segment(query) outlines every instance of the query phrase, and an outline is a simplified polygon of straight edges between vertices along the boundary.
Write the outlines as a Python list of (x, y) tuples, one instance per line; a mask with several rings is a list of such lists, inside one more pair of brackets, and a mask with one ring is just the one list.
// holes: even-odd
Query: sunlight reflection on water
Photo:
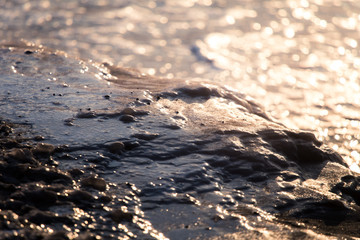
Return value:
[(358, 1), (323, 0), (251, 1), (194, 0), (182, 1), (126, 1), (92, 0), (74, 1), (18, 0), (14, 1), (0, 0), (0, 37), (6, 41), (14, 41), (20, 38), (67, 52), (71, 54), (101, 62), (105, 61), (118, 65), (139, 68), (151, 75), (159, 75), (171, 78), (199, 78), (210, 79), (230, 86), (251, 95), (278, 119), (290, 127), (312, 131), (323, 141), (343, 155), (354, 170), (358, 168), (360, 157), (359, 137), (360, 115), (359, 71), (360, 59), (358, 48), (360, 37), (360, 5)]

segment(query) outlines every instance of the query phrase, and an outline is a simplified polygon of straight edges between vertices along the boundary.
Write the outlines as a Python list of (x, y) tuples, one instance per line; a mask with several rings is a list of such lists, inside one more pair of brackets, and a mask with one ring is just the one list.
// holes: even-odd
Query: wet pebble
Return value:
[(68, 194), (68, 199), (73, 202), (76, 203), (86, 203), (94, 201), (94, 197), (88, 192), (83, 190), (74, 190), (69, 193)]
[(94, 176), (90, 176), (92, 177), (88, 177), (81, 180), (81, 185), (85, 187), (90, 187), (100, 191), (105, 191), (107, 186), (106, 181), (102, 178), (96, 177)]
[(123, 152), (125, 148), (125, 146), (123, 142), (119, 141), (115, 142), (114, 142), (107, 145), (107, 149), (112, 153), (115, 154), (119, 154)]
[[(49, 235), (45, 236), (43, 240), (67, 240), (69, 239), (67, 235), (69, 235), (64, 231), (58, 231), (60, 232), (56, 232)], [(77, 237), (76, 239), (78, 239)]]
[(20, 147), (20, 146), (19, 142), (13, 139), (7, 139), (1, 143), (2, 146), (8, 149), (14, 148), (16, 147)]
[(149, 113), (148, 111), (136, 110), (135, 110), (132, 108), (127, 108), (123, 109), (120, 113), (120, 114), (125, 115), (137, 116), (141, 116), (148, 115)]
[(159, 134), (155, 133), (145, 132), (142, 133), (134, 134), (131, 136), (139, 139), (140, 139), (149, 141), (157, 138), (158, 136), (159, 138)]
[(28, 180), (33, 181), (43, 181), (46, 183), (61, 183), (67, 185), (71, 183), (72, 183), (72, 178), (67, 175), (59, 171), (54, 170), (46, 167), (38, 166), (40, 167), (32, 168), (28, 168), (25, 174), (25, 176)]
[(75, 169), (68, 170), (68, 172), (72, 177), (76, 177), (80, 176), (84, 174), (84, 171), (83, 171), (79, 169), (75, 168)]
[(13, 159), (19, 162), (26, 163), (34, 163), (35, 161), (33, 158), (33, 156), (30, 150), (25, 148), (26, 149), (16, 148), (12, 150), (6, 155), (6, 158), (11, 159)]
[(68, 126), (72, 126), (75, 124), (73, 123), (74, 119), (73, 118), (69, 118), (64, 120), (64, 125)]
[(119, 120), (125, 123), (135, 122), (135, 118), (131, 115), (130, 115), (124, 114), (126, 115), (122, 115)]
[(133, 218), (133, 214), (128, 212), (124, 212), (124, 211), (120, 209), (115, 209), (117, 210), (113, 210), (109, 215), (111, 219), (115, 222), (119, 223), (124, 221), (131, 222)]
[(58, 198), (56, 193), (52, 191), (45, 189), (39, 189), (41, 190), (27, 191), (24, 194), (24, 199), (21, 200), (32, 202), (35, 206), (36, 206), (41, 208), (55, 204)]
[(73, 221), (69, 218), (64, 216), (58, 216), (54, 213), (49, 211), (43, 211), (35, 209), (34, 209), (26, 216), (29, 221), (36, 224), (41, 224), (60, 223), (71, 224), (72, 222)]
[(91, 111), (85, 112), (80, 111), (76, 116), (78, 118), (93, 118), (97, 117), (97, 115), (95, 111)]
[[(22, 225), (20, 221), (19, 220), (19, 216), (15, 213), (11, 211), (7, 210), (4, 210), (0, 211), (0, 229), (13, 229), (20, 228)], [(1, 233), (0, 235), (1, 237)]]
[(125, 141), (127, 142), (123, 142), (124, 146), (125, 146), (125, 150), (131, 150), (135, 148), (140, 146), (140, 143), (137, 141)]
[(101, 195), (99, 198), (99, 199), (101, 202), (106, 203), (111, 202), (113, 200), (111, 196), (105, 195)]
[(41, 141), (45, 139), (45, 137), (40, 135), (38, 135), (34, 137), (34, 140), (37, 141)]
[(5, 135), (3, 136), (8, 136), (11, 132), (12, 134), (12, 128), (8, 125), (5, 124), (1, 126), (0, 129), (0, 134)]
[(53, 153), (55, 149), (55, 147), (53, 145), (45, 143), (40, 143), (36, 145), (36, 147), (32, 149), (33, 154), (40, 154), (49, 155)]

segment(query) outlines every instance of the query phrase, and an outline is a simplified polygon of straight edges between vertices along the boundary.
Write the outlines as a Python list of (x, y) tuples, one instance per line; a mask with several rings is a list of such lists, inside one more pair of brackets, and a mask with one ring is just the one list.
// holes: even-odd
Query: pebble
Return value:
[(117, 141), (118, 142), (114, 142), (107, 145), (107, 149), (112, 153), (114, 154), (118, 154), (122, 153), (125, 149), (125, 146), (123, 142)]
[(83, 171), (79, 169), (75, 168), (76, 169), (72, 169), (67, 172), (73, 177), (77, 177), (84, 174), (84, 171)]
[(80, 111), (76, 116), (78, 118), (95, 118), (97, 116), (96, 112), (92, 111), (84, 112)]
[(113, 210), (109, 215), (111, 219), (115, 222), (120, 223), (118, 222), (126, 221), (131, 222), (133, 218), (133, 214), (128, 212), (124, 212), (124, 211), (120, 209), (115, 209), (117, 210)]
[(106, 181), (102, 178), (100, 178), (93, 176), (89, 177), (88, 177), (81, 180), (81, 185), (85, 187), (90, 187), (100, 191), (105, 191), (107, 186)]
[(126, 115), (122, 115), (119, 120), (125, 123), (135, 122), (135, 118), (131, 115), (125, 114)]
[(45, 137), (40, 135), (38, 135), (34, 137), (34, 140), (37, 141), (41, 141), (45, 139)]
[(148, 141), (158, 138), (160, 135), (156, 133), (152, 133), (145, 131), (146, 132), (134, 134), (131, 136), (139, 139)]
[(135, 114), (135, 110), (131, 108), (126, 108), (122, 110), (121, 113), (123, 115), (134, 115)]
[(35, 148), (32, 149), (33, 154), (42, 154), (49, 155), (53, 153), (55, 149), (55, 147), (53, 145), (45, 143), (41, 143), (37, 144)]
[(49, 184), (50, 183), (61, 183), (67, 185), (71, 183), (72, 183), (72, 178), (63, 173), (59, 171), (54, 171), (56, 170), (48, 168), (41, 166), (34, 168), (28, 168), (24, 174), (26, 178), (32, 181), (43, 181)]
[(81, 190), (72, 190), (68, 195), (68, 199), (73, 202), (76, 203), (82, 203), (91, 202), (95, 199), (94, 198), (89, 192)]
[(30, 163), (34, 162), (34, 160), (31, 151), (28, 149), (24, 149), (16, 148), (12, 150), (7, 154), (6, 158), (10, 158), (16, 160), (20, 162), (26, 163)]
[(40, 207), (49, 206), (55, 204), (58, 198), (56, 193), (53, 191), (52, 191), (45, 189), (39, 189), (41, 190), (29, 191), (25, 193), (26, 200), (28, 200), (32, 202), (37, 206)]

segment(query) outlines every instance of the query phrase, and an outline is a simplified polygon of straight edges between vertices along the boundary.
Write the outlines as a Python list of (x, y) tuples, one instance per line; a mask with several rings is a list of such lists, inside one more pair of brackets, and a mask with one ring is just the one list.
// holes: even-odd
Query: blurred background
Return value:
[(359, 78), (360, 58), (359, 54), (360, 34), (360, 1), (352, 0), (214, 0), (164, 0), (156, 1), (140, 0), (134, 1), (116, 0), (0, 0), (0, 43), (16, 42), (23, 40), (66, 52), (69, 56), (92, 60), (100, 63), (107, 62), (114, 65), (137, 68), (148, 74), (165, 77), (174, 82), (177, 78), (190, 79), (205, 79), (228, 86), (251, 96), (276, 118), (289, 127), (310, 131), (344, 157), (353, 170), (360, 172), (359, 164), (360, 158), (360, 82)]

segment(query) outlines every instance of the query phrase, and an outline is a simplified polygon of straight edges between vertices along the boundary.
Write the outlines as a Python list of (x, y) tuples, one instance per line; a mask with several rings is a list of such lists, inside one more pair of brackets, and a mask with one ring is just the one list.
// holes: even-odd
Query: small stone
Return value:
[(94, 118), (98, 115), (95, 114), (97, 113), (93, 111), (84, 112), (80, 111), (76, 116), (78, 118)]
[(81, 180), (81, 182), (82, 186), (89, 187), (93, 188), (100, 191), (105, 191), (106, 189), (106, 182), (103, 178), (99, 178), (94, 176), (92, 176)]
[(69, 118), (64, 120), (64, 125), (68, 126), (72, 126), (75, 124), (73, 123), (74, 119), (73, 118)]
[(125, 123), (135, 122), (135, 118), (131, 115), (129, 115), (125, 114), (127, 115), (122, 115), (119, 120)]
[(48, 206), (55, 204), (58, 198), (57, 199), (57, 195), (55, 192), (45, 189), (40, 189), (42, 190), (30, 191), (25, 194), (27, 200), (29, 200), (39, 207)]
[(36, 136), (34, 138), (35, 141), (41, 141), (45, 139), (45, 137), (40, 135)]
[(139, 139), (148, 141), (158, 138), (160, 135), (156, 133), (152, 133), (145, 131), (144, 132), (135, 134), (134, 134), (131, 136)]
[(112, 201), (113, 200), (111, 196), (105, 195), (103, 195), (99, 197), (100, 202), (107, 203)]
[(123, 143), (125, 147), (125, 150), (131, 150), (135, 148), (140, 146), (140, 143), (137, 141), (128, 141)]
[(42, 211), (34, 209), (26, 216), (29, 221), (36, 224), (43, 224), (58, 223), (73, 224), (73, 221), (69, 218), (65, 216), (58, 216), (54, 213), (49, 211)]
[(23, 149), (17, 148), (11, 151), (7, 154), (7, 158), (11, 158), (16, 160), (20, 162), (27, 163), (35, 162), (34, 161), (33, 156), (29, 149)]
[(131, 222), (133, 218), (133, 214), (132, 214), (128, 212), (124, 212), (124, 211), (120, 209), (115, 209), (117, 210), (113, 210), (109, 215), (111, 219), (115, 222), (120, 223), (118, 222), (126, 221)]
[(27, 50), (23, 53), (27, 55), (33, 54), (33, 51)]
[(92, 202), (94, 199), (94, 197), (88, 192), (81, 190), (75, 190), (71, 192), (68, 195), (69, 200), (75, 203), (81, 203)]
[(72, 178), (61, 172), (56, 170), (40, 166), (39, 167), (33, 168), (28, 168), (24, 174), (26, 178), (32, 181), (43, 181), (46, 183), (61, 183), (65, 185), (71, 184), (72, 182)]
[(38, 143), (34, 149), (32, 149), (32, 152), (35, 154), (42, 154), (49, 155), (53, 153), (55, 149), (55, 147), (53, 145), (45, 143), (39, 143), (39, 145)]
[(126, 108), (122, 110), (121, 113), (121, 114), (126, 115), (134, 115), (135, 111), (134, 109), (130, 108)]
[(107, 147), (110, 152), (114, 154), (119, 154), (123, 152), (125, 148), (125, 146), (123, 142), (118, 141), (116, 142), (110, 143)]
[(80, 176), (84, 174), (84, 171), (83, 171), (79, 169), (75, 168), (76, 169), (72, 169), (67, 172), (73, 177), (77, 177)]
[(110, 99), (110, 96), (108, 95), (104, 95), (105, 100), (106, 99)]

